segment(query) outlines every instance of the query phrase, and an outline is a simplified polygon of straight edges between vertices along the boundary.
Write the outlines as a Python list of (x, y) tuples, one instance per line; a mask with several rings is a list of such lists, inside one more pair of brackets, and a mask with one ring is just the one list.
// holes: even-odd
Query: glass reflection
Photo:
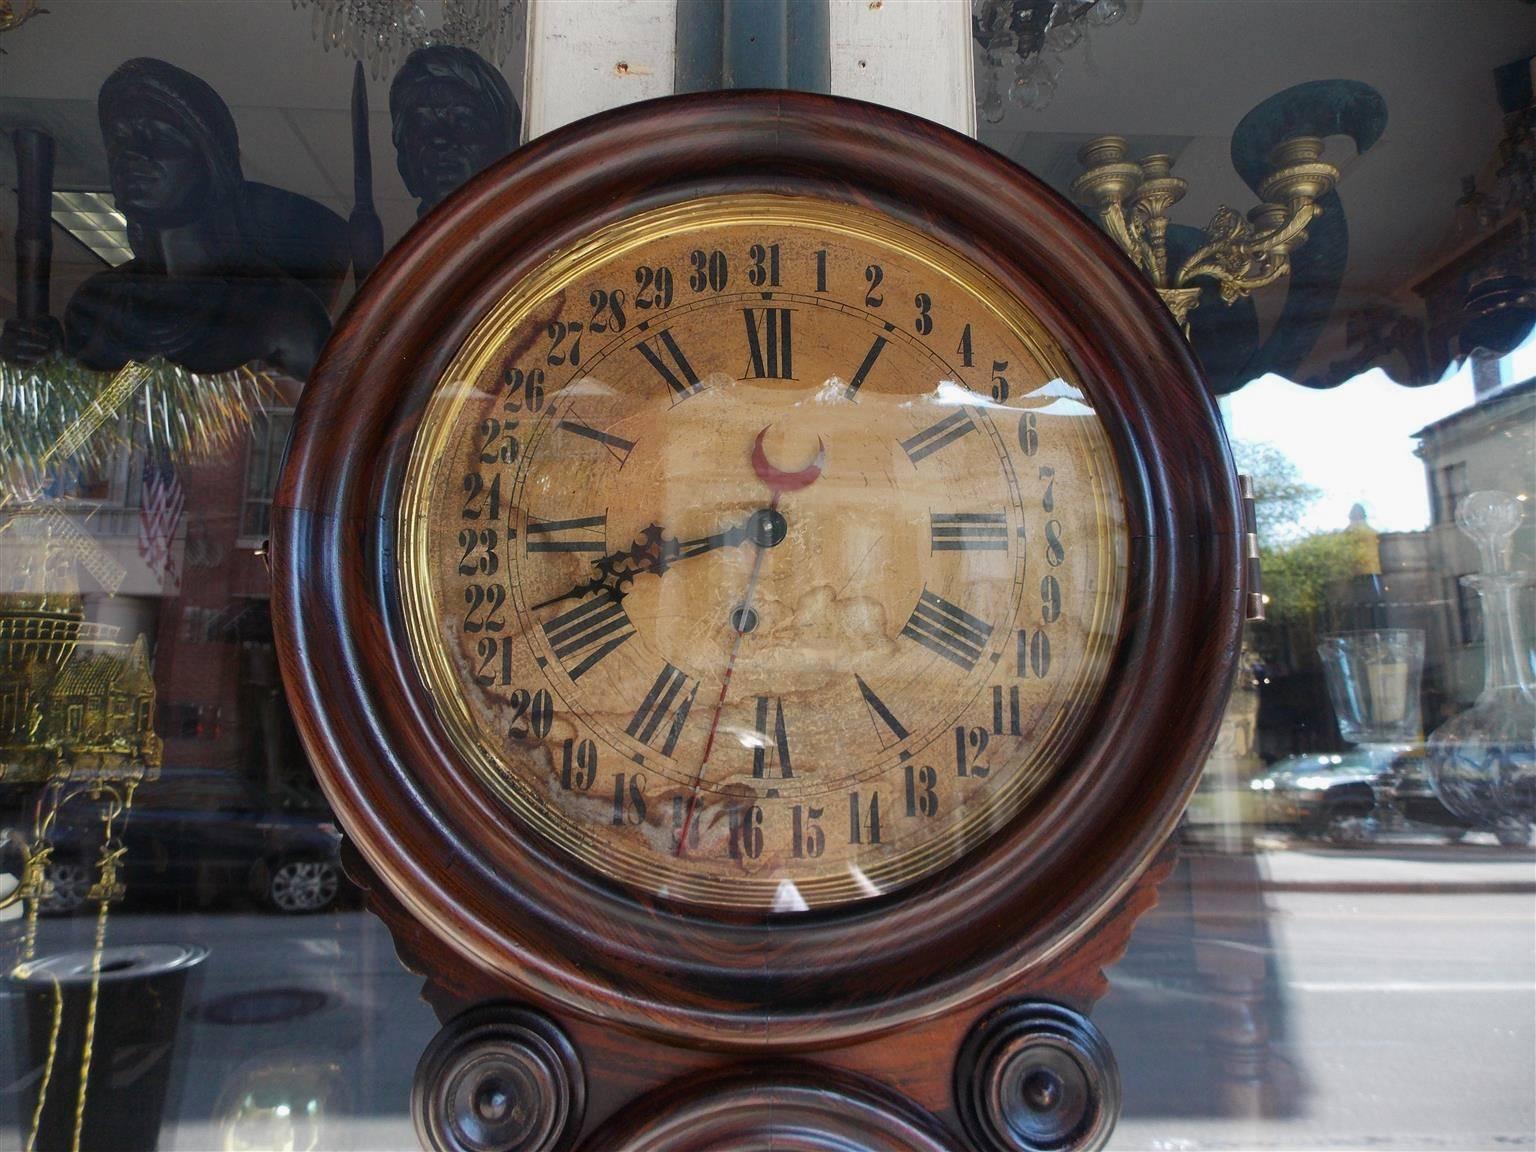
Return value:
[[(1068, 49), (1006, 101), (981, 75), (985, 139), (1068, 193), (1077, 149), (1098, 135), (1124, 134), (1132, 156), (1172, 154), (1191, 191), (1168, 215), (1175, 266), (1199, 247), (1219, 202), (1252, 205), (1273, 143), (1300, 134), (1324, 135), (1342, 178), (1294, 259), (1290, 288), (1228, 307), (1209, 289), (1191, 316), (1193, 342), (1240, 441), (1273, 443), (1282, 462), (1258, 506), (1271, 620), (1250, 630), (1239, 683), (1184, 833), (1183, 854), (1095, 1014), (1114, 1042), (1128, 1093), (1119, 1146), (1485, 1146), (1530, 1142), (1535, 1011), (1530, 823), (1484, 819), (1486, 783), (1520, 778), (1503, 757), (1472, 756), (1474, 813), (1432, 787), (1434, 747), (1476, 719), (1494, 647), (1513, 687), (1530, 680), (1534, 602), (1522, 586), (1498, 613), (1466, 579), (1487, 571), (1454, 522), (1472, 492), (1507, 491), (1520, 505), (1508, 570), (1533, 567), (1533, 355), (1480, 356), (1452, 382), (1435, 384), (1470, 352), (1516, 349), (1530, 330), (1534, 188), (1528, 16), (1519, 5), (1250, 4), (1240, 6), (1146, 4), (1137, 23)], [(0, 288), (0, 752), (0, 961), (10, 971), (32, 935), (39, 958), (94, 954), (104, 844), (125, 894), (107, 922), (106, 949), (169, 941), (208, 944), (209, 1000), (282, 988), (331, 998), (303, 1018), (186, 1013), (176, 1034), (161, 1147), (415, 1147), (406, 1110), (412, 1064), (436, 1026), (386, 937), (339, 875), (337, 841), (287, 715), (272, 653), (260, 549), (297, 391), (274, 378), (304, 379), (340, 307), (359, 141), (346, 133), (349, 64), (317, 50), (287, 5), (261, 5), (218, 21), (185, 4), (68, 5), (4, 33), (0, 125), (45, 135), (59, 155), (3, 144), (2, 258), (19, 268)], [(517, 76), (437, 45), (412, 58), (379, 101), (378, 174), (379, 250), (518, 140)], [(1420, 631), (1424, 668), (1399, 732), (1374, 747), (1348, 744), (1315, 647), (1327, 635)], [(143, 784), (109, 845), (88, 794), (61, 810), (39, 869), (36, 803), (63, 750), (118, 742), (119, 767), (144, 764), (150, 736), (166, 745), (163, 778)], [(27, 1147), (37, 1063), (0, 1044), (0, 1145)], [(50, 216), (56, 195), (110, 220), (133, 259), (110, 271)], [(728, 727), (744, 764), (776, 747), (752, 710)], [(1086, 415), (1070, 387), (1053, 381), (1021, 399), (1043, 413)], [(22, 1042), (29, 993), (13, 985), (0, 1007), (0, 1031)], [(1266, 369), (1312, 388), (1261, 405)], [(155, 356), (157, 378), (114, 387), (110, 371)], [(1018, 405), (1021, 396), (942, 393), (931, 404)], [(549, 402), (605, 404), (590, 377)], [(1347, 510), (1359, 502), (1376, 551), (1365, 561)], [(802, 911), (806, 895), (786, 881), (773, 907)], [(617, 432), (582, 441), (598, 453), (632, 446)], [(142, 1092), (108, 1118), (118, 1123), (146, 1113)], [(100, 1011), (132, 1029), (133, 998)], [(207, 375), (234, 370), (244, 382), (219, 390)], [(594, 768), (572, 750), (573, 783)]]
[[(71, 300), (64, 317), (64, 351), (81, 365), (98, 370), (115, 370), (127, 362), (162, 357), (197, 372), (221, 373), (261, 360), (299, 379), (306, 377), (331, 327), (322, 302), (261, 247), (262, 216), (295, 215), (291, 194), (247, 183), (242, 175), (237, 130), (227, 105), (205, 81), (166, 62), (140, 57), (119, 67), (101, 87), (98, 108), (115, 206), (126, 216), (133, 260), (88, 278)], [(6, 358), (24, 364), (48, 355), (51, 331), (42, 317), (10, 327)], [(342, 244), (341, 221), (311, 206), (307, 222), (316, 235), (303, 238), (323, 249), (326, 225)]]
[(254, 1062), (241, 1067), (230, 1077), (216, 1109), (223, 1152), (314, 1152), (335, 1145), (336, 1129), (349, 1111), (350, 1097), (343, 1068), (335, 1063), (290, 1062), (281, 1058), (272, 1061)]

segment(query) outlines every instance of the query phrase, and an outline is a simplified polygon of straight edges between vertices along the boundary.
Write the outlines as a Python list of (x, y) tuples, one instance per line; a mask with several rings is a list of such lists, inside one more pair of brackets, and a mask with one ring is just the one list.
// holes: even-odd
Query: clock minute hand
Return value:
[(680, 541), (667, 535), (660, 525), (651, 523), (629, 547), (612, 552), (591, 563), (597, 574), (589, 580), (575, 584), (568, 591), (531, 606), (535, 610), (566, 600), (605, 590), (616, 598), (622, 598), (635, 577), (647, 573), (662, 574), (678, 561), (698, 557), (723, 547), (738, 546), (750, 540), (763, 541), (774, 534), (782, 538), (782, 517), (777, 512), (764, 509), (754, 513), (741, 522), (711, 535)]

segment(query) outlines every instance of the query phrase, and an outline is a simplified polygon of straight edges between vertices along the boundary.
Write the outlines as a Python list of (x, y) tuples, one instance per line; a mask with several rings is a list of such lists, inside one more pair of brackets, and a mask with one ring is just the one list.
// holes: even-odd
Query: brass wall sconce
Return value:
[(1307, 135), (1283, 141), (1270, 152), (1271, 173), (1260, 186), (1261, 203), (1244, 216), (1224, 205), (1218, 208), (1205, 230), (1207, 239), (1173, 271), (1169, 268), (1167, 237), (1169, 210), (1187, 194), (1188, 183), (1172, 174), (1172, 156), (1152, 154), (1137, 162), (1127, 159), (1128, 142), (1120, 136), (1102, 136), (1086, 144), (1077, 157), (1085, 170), (1070, 186), (1074, 197), (1096, 213), (1101, 225), (1153, 283), (1178, 323), (1188, 332), (1188, 313), (1196, 306), (1202, 288), (1190, 282), (1200, 279), (1215, 280), (1224, 303), (1229, 304), (1289, 274), (1291, 254), (1305, 242), (1307, 226), (1322, 211), (1316, 202), (1337, 184), (1339, 169), (1321, 159), (1323, 141)]
[(47, 9), (40, 7), (40, 0), (0, 0), (0, 32), (14, 30), (36, 15), (47, 14)]

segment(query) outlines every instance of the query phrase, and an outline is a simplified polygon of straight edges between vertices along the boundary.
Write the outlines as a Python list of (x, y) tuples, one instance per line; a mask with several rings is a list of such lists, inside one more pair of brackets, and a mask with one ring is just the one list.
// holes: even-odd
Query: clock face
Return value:
[(400, 581), (413, 657), (445, 727), (465, 760), (523, 825), (602, 878), (687, 906), (786, 913), (844, 905), (895, 891), (962, 858), (1023, 811), (1060, 772), (1104, 683), (1123, 611), (1126, 523), (1111, 445), (1069, 362), (1024, 309), (968, 260), (874, 210), (755, 193), (707, 198), (644, 213), (589, 237), (517, 284), (474, 331), (437, 387), (412, 448), (400, 512)]

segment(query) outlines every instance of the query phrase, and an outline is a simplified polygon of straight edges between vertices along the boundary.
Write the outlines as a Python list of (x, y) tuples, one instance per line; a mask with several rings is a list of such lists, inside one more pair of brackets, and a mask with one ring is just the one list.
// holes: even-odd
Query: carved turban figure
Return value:
[(390, 111), (398, 168), (409, 192), (419, 200), (418, 215), (424, 215), (470, 178), (517, 147), (521, 124), (520, 109), (501, 73), (473, 51), (458, 46), (432, 45), (413, 51), (394, 78), (390, 91)]
[(133, 260), (86, 280), (64, 313), (65, 351), (91, 369), (114, 370), (127, 361), (161, 356), (195, 372), (217, 373), (259, 360), (302, 380), (308, 374), (330, 330), (329, 318), (319, 297), (266, 254), (261, 244), (251, 198), (260, 194), (302, 199), (243, 180), (235, 123), (226, 104), (205, 81), (163, 61), (139, 57), (122, 65), (103, 83), (97, 103), (115, 202), (127, 219)]

